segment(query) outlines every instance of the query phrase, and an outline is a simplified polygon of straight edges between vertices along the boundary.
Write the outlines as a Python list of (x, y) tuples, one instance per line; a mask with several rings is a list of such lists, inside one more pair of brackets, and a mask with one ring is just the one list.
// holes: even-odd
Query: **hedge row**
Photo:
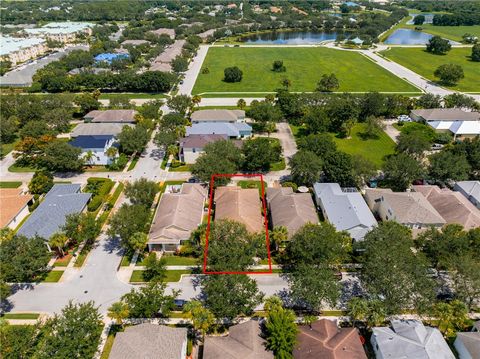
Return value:
[(105, 200), (107, 195), (108, 195), (114, 184), (114, 183), (111, 179), (91, 177), (87, 181), (86, 192), (91, 193), (93, 195), (87, 207), (88, 211), (93, 212), (97, 210), (102, 204)]

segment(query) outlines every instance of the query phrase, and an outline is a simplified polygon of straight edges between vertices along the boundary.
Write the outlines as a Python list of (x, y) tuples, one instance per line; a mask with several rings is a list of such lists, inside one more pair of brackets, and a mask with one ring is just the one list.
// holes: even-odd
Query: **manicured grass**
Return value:
[[(193, 94), (207, 92), (230, 92), (234, 93), (243, 92), (274, 92), (281, 86), (280, 81), (284, 78), (288, 78), (293, 82), (289, 91), (314, 91), (322, 74), (335, 73), (340, 83), (339, 91), (364, 92), (370, 91), (389, 92), (419, 92), (419, 90), (401, 79), (393, 75), (358, 53), (317, 47), (313, 48), (266, 47), (258, 48), (230, 48), (214, 47), (209, 50), (203, 66), (210, 69), (210, 74), (199, 74), (193, 90)], [(225, 67), (238, 66), (243, 72), (243, 78), (241, 82), (235, 83), (227, 83), (223, 81), (223, 72)], [(274, 60), (282, 60), (287, 70), (282, 73), (275, 73), (271, 69)], [(249, 97), (247, 93), (240, 97)]]
[(161, 184), (160, 189), (160, 193), (162, 194), (164, 193), (167, 186), (172, 185), (180, 185), (186, 182), (181, 180), (179, 181), (166, 181)]
[(10, 182), (6, 181), (4, 182), (0, 182), (0, 188), (17, 188), (21, 186), (22, 182), (18, 181), (12, 181)]
[(127, 170), (128, 171), (130, 171), (134, 169), (136, 165), (139, 160), (139, 156), (135, 156), (131, 163), (130, 164)]
[(49, 272), (42, 281), (42, 282), (51, 283), (58, 282), (63, 274), (63, 271), (55, 271), (53, 270)]
[(109, 331), (103, 350), (101, 354), (100, 359), (108, 359), (110, 355), (111, 349), (112, 349), (115, 338), (117, 332), (123, 332), (124, 330), (123, 328), (117, 325), (112, 325)]
[(35, 172), (37, 169), (33, 167), (25, 167), (19, 166), (15, 163), (9, 167), (8, 170), (9, 172), (20, 173), (31, 172)]
[(1, 149), (0, 154), (0, 158), (2, 158), (12, 151), (17, 143), (21, 140), (17, 138), (17, 139), (10, 143), (0, 143)]
[(453, 48), (445, 55), (436, 55), (426, 52), (424, 48), (413, 48), (397, 47), (381, 52), (384, 56), (406, 67), (430, 80), (438, 80), (434, 75), (434, 71), (441, 65), (451, 63), (460, 65), (463, 69), (465, 75), (464, 79), (460, 80), (456, 86), (451, 86), (448, 88), (464, 92), (480, 92), (480, 63), (474, 62), (470, 60), (471, 48)]
[(120, 266), (124, 266), (125, 267), (130, 265), (131, 263), (131, 261), (132, 257), (128, 255), (123, 255), (121, 261)]
[[(475, 36), (480, 37), (480, 25), (468, 26), (435, 26), (432, 24), (425, 24), (420, 26), (423, 32), (429, 33), (433, 35), (437, 35), (454, 41), (461, 42), (462, 40), (462, 36), (467, 33), (471, 34)], [(402, 25), (401, 28), (409, 28), (413, 29), (417, 26), (413, 25)]]
[(64, 267), (68, 266), (69, 263), (72, 257), (71, 253), (67, 254), (63, 257), (56, 260), (53, 265), (55, 267)]
[(385, 156), (394, 153), (395, 144), (391, 138), (387, 134), (383, 132), (376, 139), (366, 139), (361, 135), (365, 130), (365, 124), (359, 123), (354, 126), (351, 132), (351, 138), (341, 138), (333, 137), (337, 145), (338, 149), (352, 155), (358, 154), (373, 162), (377, 167), (381, 167)]
[(183, 165), (178, 167), (171, 167), (169, 168), (169, 172), (189, 172), (190, 170), (190, 165), (188, 164)]
[(162, 93), (104, 93), (100, 95), (99, 99), (108, 99), (122, 97), (126, 97), (130, 99), (153, 99), (151, 100), (166, 98), (166, 95)]
[(285, 169), (286, 167), (285, 159), (283, 158), (279, 161), (271, 164), (270, 169), (270, 171), (280, 171)]
[[(209, 92), (201, 95), (202, 98), (257, 98), (261, 98), (265, 97), (269, 94), (275, 94), (275, 92), (253, 92), (247, 91), (249, 92), (245, 93), (239, 92), (240, 93), (231, 92)], [(226, 107), (230, 107), (230, 109), (237, 109), (237, 107), (235, 106), (224, 106)], [(216, 108), (217, 109), (222, 107), (215, 106), (210, 108)]]
[[(180, 279), (182, 274), (191, 274), (191, 270), (170, 270), (166, 271), (166, 277), (164, 281), (165, 282), (178, 282)], [(130, 279), (131, 284), (132, 283), (140, 283), (145, 282), (144, 278), (143, 277), (143, 270), (134, 270)]]
[(36, 313), (5, 313), (1, 315), (0, 314), (0, 318), (9, 319), (14, 320), (12, 319), (23, 320), (34, 320), (39, 318), (40, 314)]
[(199, 259), (191, 257), (186, 257), (173, 255), (169, 255), (167, 256), (163, 256), (163, 257), (166, 261), (166, 265), (197, 265), (199, 261)]
[[(237, 185), (244, 189), (249, 188), (253, 188), (257, 187), (261, 195), (262, 186), (261, 181), (257, 180), (240, 180)], [(263, 185), (264, 183), (264, 190), (266, 190), (267, 186), (267, 184), (264, 180)]]

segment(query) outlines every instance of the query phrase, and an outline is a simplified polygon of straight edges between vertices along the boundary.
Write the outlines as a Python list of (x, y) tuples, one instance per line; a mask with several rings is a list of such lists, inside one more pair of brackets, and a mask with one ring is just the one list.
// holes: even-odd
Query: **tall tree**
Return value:
[(159, 190), (158, 184), (156, 182), (147, 180), (146, 178), (141, 178), (133, 182), (128, 182), (125, 188), (125, 195), (130, 201), (134, 205), (141, 205), (147, 208), (150, 208), (154, 200), (156, 194)]
[(133, 289), (128, 293), (122, 296), (121, 300), (128, 306), (129, 318), (167, 318), (176, 305), (174, 301), (180, 292), (173, 289), (172, 294), (168, 295), (165, 294), (166, 284), (159, 282), (153, 282), (137, 289)]
[(221, 319), (225, 318), (231, 320), (240, 315), (251, 315), (255, 307), (262, 302), (263, 297), (263, 293), (258, 292), (257, 284), (255, 280), (243, 274), (239, 275), (213, 275), (202, 277), (202, 292), (205, 297), (205, 306), (214, 314), (216, 318)]
[(463, 69), (460, 65), (456, 64), (443, 64), (438, 67), (434, 72), (434, 76), (439, 78), (441, 82), (446, 85), (454, 85), (460, 80), (465, 77)]
[(148, 131), (143, 125), (138, 125), (134, 127), (124, 126), (120, 132), (117, 137), (122, 151), (127, 154), (131, 154), (135, 152), (141, 152), (147, 144), (149, 139)]
[(192, 99), (190, 96), (186, 95), (179, 95), (172, 97), (167, 101), (167, 106), (168, 104), (169, 108), (183, 116), (185, 116), (188, 110), (191, 108), (192, 104)]
[(451, 45), (449, 41), (437, 35), (432, 37), (429, 41), (426, 46), (426, 51), (429, 52), (434, 53), (432, 54), (442, 55), (446, 53), (451, 50)]
[(297, 334), (298, 330), (295, 322), (296, 318), (295, 314), (292, 310), (286, 309), (280, 306), (275, 306), (268, 311), (265, 327), (266, 331), (267, 348), (273, 351), (276, 358), (293, 358), (292, 352), (297, 341)]
[(400, 153), (398, 154), (389, 156), (386, 160), (383, 167), (385, 175), (385, 178), (393, 189), (400, 191), (405, 191), (411, 184), (414, 180), (423, 176), (424, 170), (419, 162), (405, 153)]
[(199, 332), (202, 337), (202, 341), (204, 342), (205, 336), (215, 323), (215, 318), (213, 314), (209, 309), (205, 308), (201, 302), (196, 300), (193, 300), (185, 304), (183, 311), (191, 321), (193, 327), (195, 331)]
[(293, 181), (298, 185), (311, 185), (316, 182), (319, 181), (322, 169), (323, 164), (320, 158), (314, 153), (307, 150), (300, 150), (291, 157), (289, 164), (291, 168), (291, 173)]
[(433, 180), (445, 182), (449, 180), (459, 181), (468, 179), (469, 172), (471, 168), (465, 156), (461, 154), (455, 154), (454, 152), (447, 150), (443, 150), (438, 153), (431, 155), (430, 159), (429, 175)]
[(421, 253), (414, 253), (411, 249), (414, 244), (410, 230), (394, 221), (384, 222), (367, 234), (363, 242), (358, 244), (359, 248), (363, 250), (361, 258), (361, 283), (373, 298), (383, 300), (388, 314), (398, 314), (404, 309), (413, 307), (423, 313), (435, 295), (434, 283), (428, 275), (428, 267), (425, 259)]
[(123, 325), (123, 321), (129, 316), (129, 311), (128, 307), (125, 303), (121, 302), (114, 302), (108, 309), (107, 315), (116, 322), (117, 325)]
[(67, 172), (72, 171), (80, 171), (83, 165), (83, 161), (79, 157), (81, 153), (81, 149), (74, 147), (69, 144), (59, 140), (55, 140), (45, 147), (44, 157), (40, 160), (41, 164), (51, 171)]
[(93, 358), (98, 348), (103, 325), (99, 312), (92, 302), (77, 304), (70, 302), (66, 307), (62, 309), (62, 312), (47, 320), (42, 330), (42, 334), (35, 357), (40, 359), (55, 358)]
[(339, 81), (334, 73), (330, 73), (332, 74), (323, 74), (317, 85), (317, 91), (324, 92), (329, 92), (336, 91), (339, 87)]
[(113, 236), (118, 235), (121, 239), (122, 246), (127, 249), (131, 249), (128, 240), (135, 232), (144, 232), (149, 222), (150, 212), (143, 205), (129, 205), (124, 203), (115, 213), (110, 220), (110, 227), (108, 231), (109, 235)]

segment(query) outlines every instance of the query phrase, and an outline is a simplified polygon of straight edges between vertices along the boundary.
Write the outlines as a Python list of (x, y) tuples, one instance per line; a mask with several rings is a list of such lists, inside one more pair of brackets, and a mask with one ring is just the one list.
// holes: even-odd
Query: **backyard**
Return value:
[(430, 80), (436, 80), (433, 74), (436, 68), (443, 64), (452, 63), (460, 65), (463, 69), (466, 78), (459, 81), (457, 85), (449, 88), (456, 90), (466, 92), (480, 92), (480, 64), (470, 60), (471, 48), (453, 48), (445, 55), (437, 55), (426, 52), (424, 48), (402, 47), (395, 47), (381, 53), (386, 57), (408, 68)]
[[(192, 93), (197, 94), (216, 92), (269, 92), (276, 91), (281, 85), (281, 79), (288, 78), (291, 82), (290, 90), (295, 92), (308, 91), (314, 91), (322, 74), (335, 73), (341, 86), (337, 91), (366, 92), (371, 91), (403, 93), (407, 92), (418, 93), (418, 89), (380, 67), (373, 62), (358, 53), (315, 47), (301, 47), (297, 48), (287, 47), (236, 48), (210, 47), (202, 68), (209, 68), (209, 74), (199, 73)], [(243, 78), (241, 82), (229, 83), (223, 81), (225, 67), (238, 66), (243, 72)], [(282, 60), (286, 68), (285, 72), (272, 72), (272, 63), (276, 60)]]

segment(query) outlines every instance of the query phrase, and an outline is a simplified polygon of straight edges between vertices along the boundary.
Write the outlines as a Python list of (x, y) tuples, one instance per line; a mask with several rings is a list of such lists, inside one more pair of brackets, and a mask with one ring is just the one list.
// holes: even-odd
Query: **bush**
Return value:
[(291, 182), (284, 182), (280, 185), (283, 187), (291, 187), (295, 193), (297, 191), (298, 187), (295, 183)]
[(204, 67), (202, 70), (202, 74), (209, 74), (210, 72), (209, 68), (208, 67)]
[(243, 72), (236, 66), (232, 67), (228, 67), (224, 69), (224, 81), (232, 83), (241, 81), (243, 76)]
[(97, 210), (99, 208), (103, 201), (103, 197), (101, 196), (95, 195), (97, 196), (93, 196), (89, 203), (87, 207), (88, 211), (93, 212)]
[(123, 152), (120, 156), (116, 158), (112, 164), (108, 165), (107, 168), (111, 170), (117, 171), (123, 169), (126, 165), (128, 162), (128, 158)]
[(185, 163), (175, 159), (175, 161), (174, 159), (171, 163), (171, 167), (173, 168), (176, 168), (182, 166), (186, 165), (185, 164)]
[(107, 195), (108, 195), (114, 184), (112, 180), (104, 178), (96, 178), (92, 177), (87, 180), (86, 192), (94, 194), (87, 207), (88, 211), (93, 212), (97, 210), (101, 206)]

